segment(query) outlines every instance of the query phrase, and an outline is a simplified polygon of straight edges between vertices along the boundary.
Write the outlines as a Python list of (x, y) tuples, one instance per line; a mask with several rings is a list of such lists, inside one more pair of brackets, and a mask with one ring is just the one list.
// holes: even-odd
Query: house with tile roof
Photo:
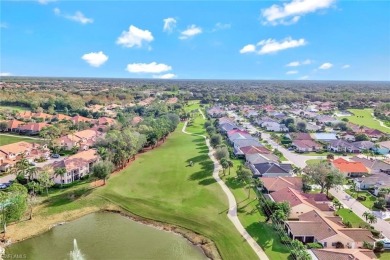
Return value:
[(101, 117), (97, 119), (96, 122), (97, 125), (108, 125), (110, 126), (116, 124), (116, 120), (112, 118), (106, 117)]
[(339, 159), (332, 160), (332, 165), (342, 173), (348, 177), (361, 177), (369, 174), (368, 170), (362, 162), (356, 162), (348, 161), (342, 158), (337, 158)]
[(292, 239), (296, 239), (306, 243), (318, 242), (322, 244), (324, 248), (336, 248), (337, 244), (341, 243), (344, 248), (356, 249), (362, 247), (364, 242), (375, 244), (376, 240), (373, 238), (372, 234), (368, 229), (356, 228), (346, 228), (342, 223), (342, 219), (336, 216), (328, 215), (318, 210), (313, 210), (300, 215), (298, 221), (285, 221), (285, 228), (288, 234)]
[(57, 114), (55, 115), (54, 115), (52, 119), (54, 119), (58, 121), (69, 120), (69, 121), (72, 120), (72, 117), (69, 116), (64, 114)]
[(60, 184), (67, 184), (77, 180), (89, 174), (92, 168), (93, 164), (97, 162), (99, 158), (95, 149), (90, 149), (88, 150), (79, 152), (60, 161), (54, 162), (52, 165), (54, 169), (59, 168), (65, 168), (66, 172), (64, 176), (54, 176), (54, 182)]
[(378, 259), (373, 251), (368, 249), (338, 249), (328, 248), (326, 249), (311, 249), (310, 251), (312, 255), (312, 259), (315, 260), (371, 260)]
[(72, 122), (77, 125), (78, 124), (81, 122), (91, 122), (94, 120), (92, 119), (78, 115), (74, 116), (71, 119)]
[(26, 124), (21, 125), (17, 128), (19, 133), (21, 134), (30, 135), (38, 135), (41, 130), (45, 127), (49, 126), (48, 124), (43, 122), (41, 123), (35, 123), (31, 122)]
[(245, 154), (246, 161), (247, 165), (253, 164), (251, 165), (257, 164), (269, 162), (272, 162), (277, 163), (279, 159), (277, 156), (271, 153), (268, 154), (264, 153), (256, 153), (252, 154)]
[(355, 156), (351, 158), (352, 161), (359, 162), (363, 163), (365, 166), (370, 172), (371, 173), (378, 173), (382, 172), (385, 173), (390, 174), (390, 164), (387, 163), (383, 161), (376, 159), (369, 159)]
[(292, 175), (292, 165), (290, 164), (281, 164), (273, 162), (264, 162), (266, 163), (251, 164), (249, 165), (252, 172), (255, 177), (275, 177), (282, 176), (287, 177)]
[(316, 142), (312, 140), (293, 140), (291, 145), (294, 147), (297, 152), (311, 152), (318, 151), (322, 150), (323, 146)]
[(298, 219), (301, 215), (314, 210), (322, 211), (329, 215), (329, 216), (333, 216), (333, 210), (331, 206), (331, 202), (327, 199), (325, 194), (320, 194), (320, 196), (312, 196), (301, 191), (288, 187), (273, 192), (268, 195), (272, 200), (279, 203), (282, 202), (288, 202), (291, 208), (290, 214), (287, 219), (294, 220)]
[(261, 177), (258, 179), (262, 182), (263, 188), (263, 189), (266, 193), (270, 193), (285, 189), (286, 188), (291, 188), (295, 190), (301, 191), (303, 186), (302, 177), (282, 177), (278, 176), (280, 177)]
[(20, 126), (24, 124), (24, 122), (14, 119), (13, 120), (9, 120), (7, 123), (7, 131), (12, 132), (17, 132)]

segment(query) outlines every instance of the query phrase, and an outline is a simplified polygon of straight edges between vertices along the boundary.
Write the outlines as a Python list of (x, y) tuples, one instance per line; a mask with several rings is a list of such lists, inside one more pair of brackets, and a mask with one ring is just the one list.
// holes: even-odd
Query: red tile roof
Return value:
[(346, 160), (342, 158), (339, 158), (332, 161), (333, 164), (340, 172), (345, 173), (369, 173), (369, 172), (362, 162), (351, 162)]
[(292, 188), (297, 190), (301, 190), (303, 185), (302, 182), (302, 178), (300, 177), (259, 177), (262, 182), (265, 188), (270, 192), (274, 191), (278, 191), (287, 188)]

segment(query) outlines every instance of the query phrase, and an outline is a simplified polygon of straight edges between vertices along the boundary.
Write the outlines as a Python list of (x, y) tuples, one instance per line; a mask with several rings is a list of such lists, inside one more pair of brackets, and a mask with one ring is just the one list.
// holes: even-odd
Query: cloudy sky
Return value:
[(314, 0), (199, 2), (174, 1), (142, 2), (123, 1), (109, 2), (36, 0), (38, 1), (1, 1), (0, 21), (1, 57), (0, 75), (100, 77), (186, 79), (260, 79), (355, 80), (390, 80), (390, 30), (389, 1), (370, 1)]

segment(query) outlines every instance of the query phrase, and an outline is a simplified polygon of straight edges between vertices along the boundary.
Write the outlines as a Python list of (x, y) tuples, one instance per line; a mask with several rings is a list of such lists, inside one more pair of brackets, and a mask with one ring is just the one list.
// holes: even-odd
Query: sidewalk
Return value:
[[(349, 208), (365, 222), (365, 218), (363, 217), (363, 213), (367, 211), (372, 212), (372, 211), (367, 208), (355, 199), (350, 196), (345, 192), (342, 190), (330, 189), (330, 193), (341, 202), (348, 208)], [(382, 231), (382, 233), (385, 237), (390, 238), (390, 223), (384, 220), (378, 218), (376, 223), (371, 225), (375, 227), (376, 230)]]

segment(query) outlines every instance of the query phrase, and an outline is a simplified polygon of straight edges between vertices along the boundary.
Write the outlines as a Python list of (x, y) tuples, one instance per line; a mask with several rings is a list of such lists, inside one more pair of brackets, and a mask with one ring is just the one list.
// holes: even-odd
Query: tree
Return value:
[(333, 160), (334, 158), (334, 154), (329, 153), (326, 157), (328, 161), (329, 160)]
[(226, 159), (224, 158), (222, 158), (221, 161), (221, 165), (223, 169), (223, 173), (225, 176), (225, 172), (228, 167), (229, 169), (229, 165)]
[(96, 177), (96, 178), (104, 181), (104, 186), (106, 183), (106, 178), (107, 180), (109, 176), (113, 169), (114, 168), (112, 163), (108, 161), (100, 161), (93, 166), (92, 171), (93, 176)]
[(46, 195), (49, 196), (48, 189), (55, 184), (51, 175), (48, 171), (43, 171), (39, 173), (38, 178), (37, 177), (38, 182), (42, 188), (46, 190)]
[(321, 188), (321, 193), (324, 193), (325, 189), (328, 195), (329, 188), (330, 189), (338, 185), (342, 185), (344, 178), (344, 176), (336, 169), (332, 167), (329, 163), (325, 161), (321, 161), (321, 162), (310, 165), (305, 168), (304, 171), (308, 177), (309, 182), (320, 186)]
[(67, 172), (65, 167), (57, 167), (59, 168), (55, 168), (54, 174), (56, 175), (54, 176), (58, 176), (61, 177), (61, 184), (60, 184), (62, 188), (63, 182), (64, 184), (63, 178)]
[(358, 141), (368, 141), (369, 139), (367, 135), (365, 134), (359, 133), (361, 134), (357, 134), (355, 137), (355, 140)]
[(368, 222), (371, 224), (373, 224), (377, 222), (377, 218), (374, 214), (370, 214), (368, 217)]
[(338, 200), (334, 200), (333, 202), (333, 206), (338, 210), (341, 210), (339, 209), (343, 208), (343, 204), (339, 201)]
[(229, 176), (230, 174), (230, 170), (234, 165), (232, 161), (231, 160), (227, 160), (229, 172)]
[(367, 223), (369, 216), (372, 214), (368, 211), (366, 211), (361, 215), (365, 218), (365, 219)]
[(210, 139), (210, 143), (212, 147), (215, 147), (221, 144), (222, 142), (222, 136), (219, 134), (216, 134), (212, 135)]
[(108, 150), (104, 147), (98, 147), (97, 152), (97, 153), (103, 161), (108, 159)]
[(8, 125), (7, 122), (2, 121), (1, 123), (0, 121), (0, 131), (3, 132), (7, 130), (8, 129)]
[(209, 135), (210, 135), (216, 132), (216, 131), (215, 127), (214, 127), (210, 125), (211, 126), (206, 127), (206, 130)]
[(380, 198), (377, 199), (374, 203), (374, 207), (381, 210), (385, 210), (386, 208), (386, 201), (385, 199), (380, 197)]
[(17, 179), (25, 179), (28, 173), (28, 170), (31, 166), (28, 160), (22, 156), (22, 159), (17, 162), (16, 163), (14, 167), (12, 168), (12, 172), (17, 175)]
[(227, 148), (228, 147), (222, 146), (224, 147), (218, 147), (216, 148), (215, 157), (219, 160), (221, 160), (223, 158), (228, 158), (229, 156), (229, 152)]
[(236, 179), (240, 182), (246, 184), (248, 191), (248, 198), (250, 198), (250, 192), (253, 187), (254, 187), (253, 183), (252, 179), (253, 181), (252, 175), (253, 175), (250, 169), (241, 165), (238, 167)]
[(301, 132), (306, 132), (306, 123), (304, 122), (298, 122), (296, 126), (296, 129)]

